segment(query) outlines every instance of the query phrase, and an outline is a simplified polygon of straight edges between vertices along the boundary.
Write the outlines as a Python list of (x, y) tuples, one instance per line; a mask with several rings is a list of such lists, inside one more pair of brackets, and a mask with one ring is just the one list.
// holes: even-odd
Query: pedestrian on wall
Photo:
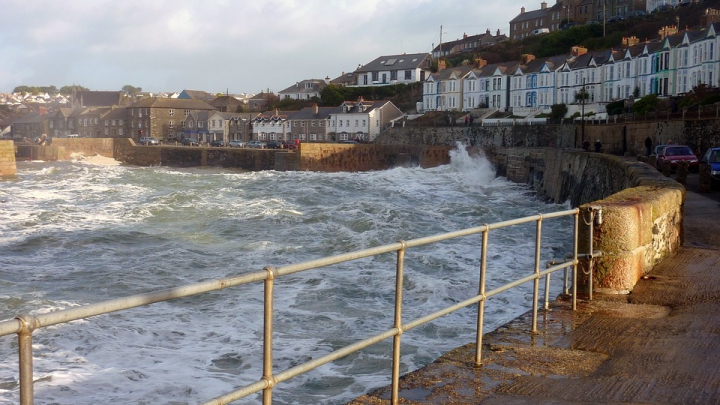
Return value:
[(466, 127), (469, 126), (469, 118), (466, 114), (464, 121), (465, 121), (465, 125)]
[(650, 156), (651, 152), (652, 145), (652, 141), (650, 137), (649, 136), (645, 139), (645, 143), (644, 143), (646, 150), (646, 156)]
[(470, 126), (473, 126), (474, 122), (474, 116), (472, 115), (470, 115), (469, 122), (470, 122)]
[(595, 142), (594, 147), (594, 149), (596, 153), (601, 153), (601, 151), (602, 145), (600, 140), (599, 139)]
[(589, 152), (590, 148), (590, 143), (587, 139), (582, 142), (582, 149), (588, 152)]

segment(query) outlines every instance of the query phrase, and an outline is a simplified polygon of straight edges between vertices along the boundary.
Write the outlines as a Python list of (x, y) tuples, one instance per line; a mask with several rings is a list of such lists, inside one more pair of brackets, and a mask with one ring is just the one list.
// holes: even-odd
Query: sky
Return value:
[(509, 0), (212, 0), (0, 0), (0, 92), (10, 93), (18, 86), (62, 86), (79, 85), (96, 91), (118, 91), (128, 84), (149, 92), (179, 92), (186, 89), (235, 94), (268, 91), (278, 92), (302, 80), (336, 78), (381, 56), (431, 52), (441, 41), (445, 42), (486, 32), (509, 34), (509, 21), (518, 15), (524, 5), (528, 11), (540, 8), (541, 1)]

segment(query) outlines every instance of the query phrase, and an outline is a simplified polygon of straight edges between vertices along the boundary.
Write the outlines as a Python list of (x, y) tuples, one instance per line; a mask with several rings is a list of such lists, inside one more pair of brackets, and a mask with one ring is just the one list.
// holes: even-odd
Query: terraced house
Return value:
[[(568, 54), (539, 59), (527, 54), (520, 61), (486, 65), (481, 62), (467, 72), (466, 67), (450, 68), (428, 76), (423, 88), (423, 111), (467, 111), (479, 108), (493, 108), (526, 117), (539, 113), (549, 113), (553, 104), (591, 104), (596, 112), (604, 111), (603, 105), (616, 100), (642, 97), (651, 93), (663, 97), (683, 95), (702, 83), (717, 88), (720, 69), (720, 60), (717, 49), (720, 44), (720, 23), (712, 23), (703, 30), (677, 32), (676, 27), (665, 27), (659, 40), (640, 43), (636, 38), (624, 38), (621, 47), (591, 53), (579, 46), (572, 48)], [(576, 96), (584, 89), (588, 96), (583, 100)]]

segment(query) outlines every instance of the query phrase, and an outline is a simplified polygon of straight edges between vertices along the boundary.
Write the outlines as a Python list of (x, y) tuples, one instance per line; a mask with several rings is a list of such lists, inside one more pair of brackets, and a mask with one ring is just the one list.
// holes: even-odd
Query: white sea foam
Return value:
[[(487, 160), (470, 156), (459, 147), (449, 165), (430, 169), (406, 168), (364, 173), (265, 172), (230, 173), (215, 169), (141, 168), (59, 161), (41, 169), (37, 163), (18, 162), (19, 181), (6, 183), (3, 192), (9, 200), (0, 212), (0, 279), (0, 320), (27, 312), (37, 313), (224, 277), (229, 277), (376, 246), (562, 208), (532, 201), (527, 189), (497, 178)], [(60, 404), (131, 403), (199, 403), (259, 379), (262, 374), (262, 283), (258, 283), (56, 326), (35, 333), (36, 401)], [(396, 258), (388, 254), (280, 277), (275, 284), (275, 371), (281, 371), (392, 327)], [(480, 236), (475, 236), (406, 251), (404, 321), (431, 313), (477, 293)], [(274, 403), (342, 403), (389, 382), (390, 342), (323, 366), (275, 387)], [(465, 309), (403, 334), (402, 372), (423, 366), (451, 348), (473, 341), (474, 309)], [(497, 285), (531, 272), (534, 266), (533, 225), (520, 229), (492, 231), (488, 281)], [(518, 293), (492, 298), (487, 304), (486, 331), (517, 316), (529, 306), (529, 285)], [(17, 357), (9, 338), (1, 338), (0, 345), (0, 401), (18, 402)], [(570, 246), (569, 236), (547, 221), (543, 233), (543, 261)], [(252, 396), (241, 403), (260, 403), (259, 396)]]

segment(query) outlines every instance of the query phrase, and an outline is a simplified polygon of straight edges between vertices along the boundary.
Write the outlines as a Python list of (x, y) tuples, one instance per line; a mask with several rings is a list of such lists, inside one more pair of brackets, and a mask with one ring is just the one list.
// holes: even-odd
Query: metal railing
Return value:
[[(0, 336), (18, 334), (20, 405), (32, 405), (34, 400), (33, 385), (33, 359), (32, 334), (37, 329), (72, 321), (160, 302), (262, 281), (264, 286), (263, 376), (257, 381), (208, 401), (203, 404), (227, 404), (263, 390), (263, 404), (268, 405), (272, 403), (273, 387), (282, 382), (387, 339), (393, 337), (391, 404), (398, 404), (401, 344), (402, 334), (454, 311), (476, 304), (478, 305), (477, 319), (475, 364), (482, 365), (481, 355), (485, 305), (486, 299), (533, 280), (532, 332), (537, 334), (537, 327), (540, 279), (546, 276), (545, 291), (545, 310), (549, 307), (550, 274), (560, 270), (565, 270), (564, 293), (568, 294), (568, 268), (572, 267), (572, 308), (576, 310), (578, 255), (578, 238), (579, 208), (547, 214), (542, 214), (480, 226), (442, 234), (405, 241), (276, 268), (268, 267), (260, 271), (240, 276), (187, 285), (161, 291), (131, 296), (45, 314), (22, 315), (10, 320), (0, 322)], [(277, 373), (273, 373), (273, 312), (275, 279), (291, 274), (396, 251), (396, 265), (394, 323), (392, 327), (380, 333), (294, 367)], [(448, 307), (407, 322), (402, 322), (404, 265), (405, 254), (407, 249), (476, 234), (482, 234), (478, 294)], [(489, 233), (493, 230), (532, 222), (536, 223), (535, 260), (533, 273), (486, 292), (486, 279)], [(567, 255), (564, 262), (548, 261), (546, 269), (541, 271), (541, 246), (542, 224), (544, 220), (569, 216), (574, 217), (573, 236), (573, 252)], [(593, 223), (592, 216), (589, 223), (591, 239)], [(593, 258), (593, 252), (583, 256)]]

